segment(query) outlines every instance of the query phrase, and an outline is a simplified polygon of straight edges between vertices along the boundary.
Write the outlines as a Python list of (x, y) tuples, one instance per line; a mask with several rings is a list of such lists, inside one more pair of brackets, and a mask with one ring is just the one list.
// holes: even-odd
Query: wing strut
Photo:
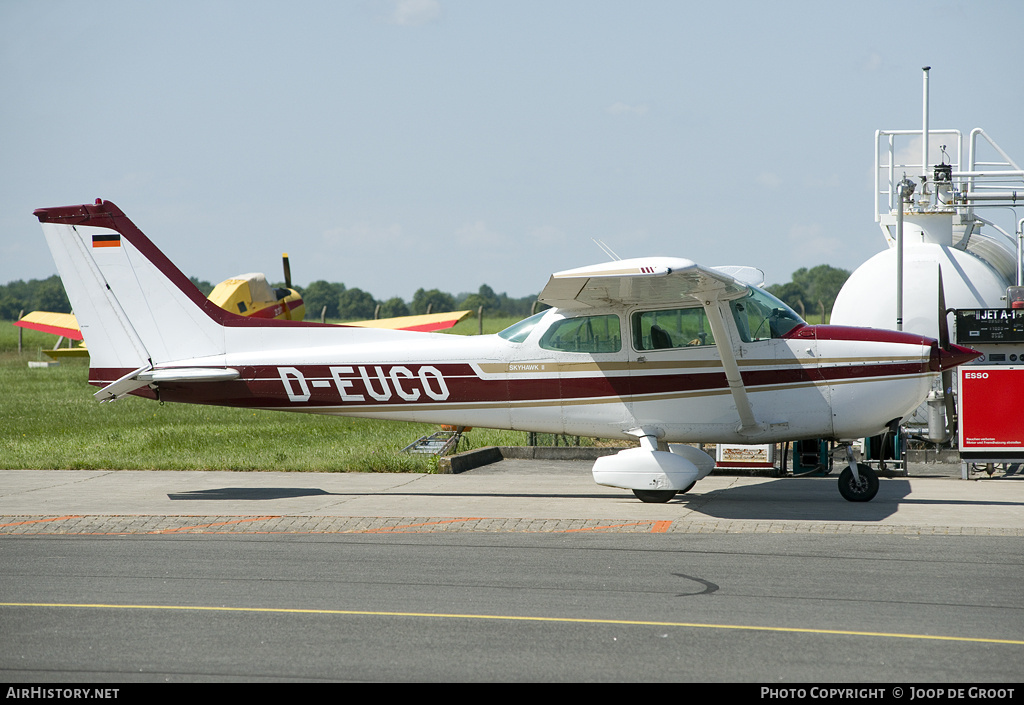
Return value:
[(732, 344), (732, 338), (727, 330), (718, 298), (703, 301), (704, 308), (718, 349), (728, 384), (740, 418), (740, 425), (737, 431), (744, 435), (754, 435), (764, 430), (763, 425), (758, 423), (752, 410), (738, 366)]

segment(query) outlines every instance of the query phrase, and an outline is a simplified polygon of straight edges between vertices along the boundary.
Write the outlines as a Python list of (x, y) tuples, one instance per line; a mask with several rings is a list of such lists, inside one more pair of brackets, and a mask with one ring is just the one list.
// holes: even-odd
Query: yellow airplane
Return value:
[(219, 283), (207, 298), (223, 309), (240, 315), (264, 318), (302, 321), (305, 315), (305, 307), (300, 294), (292, 288), (288, 274), (287, 253), (285, 256), (286, 288), (272, 288), (262, 273), (242, 274)]
[[(271, 287), (263, 273), (242, 274), (220, 282), (209, 295), (208, 299), (224, 310), (241, 315), (259, 318), (301, 321), (305, 318), (305, 305), (298, 291), (291, 288), (289, 260), (286, 252), (283, 256), (285, 288)], [(437, 331), (450, 328), (473, 311), (461, 311), (347, 322), (341, 326), (398, 330)], [(13, 324), (25, 328), (53, 334), (72, 340), (82, 341), (82, 334), (74, 314), (39, 311), (32, 311)], [(58, 348), (62, 340), (58, 340), (58, 347), (44, 352), (54, 359), (67, 356), (88, 356), (84, 342), (74, 348)]]

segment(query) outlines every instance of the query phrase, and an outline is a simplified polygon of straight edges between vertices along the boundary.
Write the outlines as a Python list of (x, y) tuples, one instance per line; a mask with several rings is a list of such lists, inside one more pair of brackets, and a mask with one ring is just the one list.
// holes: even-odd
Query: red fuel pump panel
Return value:
[(969, 365), (960, 368), (960, 451), (1007, 451), (1013, 453), (1024, 453), (1024, 366), (993, 366)]

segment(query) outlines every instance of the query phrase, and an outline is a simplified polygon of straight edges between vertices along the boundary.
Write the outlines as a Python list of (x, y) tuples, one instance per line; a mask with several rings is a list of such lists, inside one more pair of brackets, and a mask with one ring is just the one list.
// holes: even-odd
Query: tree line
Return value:
[[(514, 298), (504, 293), (498, 294), (488, 285), (482, 284), (477, 292), (454, 295), (435, 289), (418, 289), (409, 303), (397, 296), (381, 301), (359, 288), (347, 288), (344, 284), (317, 280), (305, 287), (296, 287), (304, 300), (307, 319), (318, 320), (325, 309), (327, 318), (339, 320), (358, 320), (444, 312), (469, 309), (476, 312), (482, 305), (487, 316), (527, 317), (533, 310), (537, 296)], [(830, 313), (839, 292), (851, 272), (826, 265), (820, 265), (810, 269), (802, 268), (794, 272), (789, 283), (767, 286), (768, 291), (785, 302), (803, 316)], [(70, 313), (71, 308), (59, 276), (54, 275), (46, 279), (25, 281), (19, 280), (0, 286), (0, 320), (16, 320), (21, 312), (40, 310)], [(192, 281), (206, 296), (213, 290), (213, 284), (193, 277)]]
[[(530, 315), (536, 300), (536, 295), (519, 298), (510, 297), (505, 293), (498, 294), (489, 286), (483, 283), (477, 292), (454, 295), (435, 289), (418, 289), (409, 303), (398, 296), (379, 301), (371, 294), (358, 288), (349, 288), (342, 284), (318, 280), (305, 287), (293, 286), (304, 299), (307, 320), (318, 320), (324, 310), (326, 318), (340, 320), (359, 320), (423, 314), (429, 312), (438, 313), (469, 309), (476, 312), (482, 305), (487, 316), (525, 317)], [(71, 307), (58, 274), (45, 279), (19, 280), (0, 286), (0, 320), (18, 320), (19, 314), (37, 310), (71, 313)], [(208, 297), (214, 287), (210, 282), (191, 277), (191, 281)], [(284, 287), (279, 281), (271, 286)]]
[(17, 320), (21, 312), (27, 313), (34, 310), (39, 310), (70, 313), (71, 307), (58, 274), (45, 279), (25, 281), (19, 280), (0, 286), (0, 320)]
[(498, 294), (489, 286), (483, 283), (477, 292), (454, 295), (437, 289), (417, 289), (409, 303), (399, 297), (393, 297), (386, 300), (377, 300), (370, 293), (358, 288), (348, 288), (343, 284), (318, 280), (299, 290), (305, 305), (307, 319), (319, 319), (323, 311), (326, 318), (345, 320), (358, 320), (438, 313), (469, 309), (475, 312), (482, 306), (488, 316), (526, 317), (530, 314), (536, 300), (536, 295), (519, 298), (510, 297), (505, 293)]

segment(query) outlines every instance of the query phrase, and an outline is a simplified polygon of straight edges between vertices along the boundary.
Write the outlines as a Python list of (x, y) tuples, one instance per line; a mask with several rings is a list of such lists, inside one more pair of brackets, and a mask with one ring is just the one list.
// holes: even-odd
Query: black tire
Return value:
[(860, 484), (855, 480), (851, 469), (847, 467), (842, 471), (839, 477), (839, 490), (844, 499), (853, 502), (866, 502), (872, 500), (877, 494), (879, 487), (878, 476), (872, 468), (865, 464), (858, 464), (858, 473), (860, 477)]
[(695, 486), (696, 482), (696, 481), (692, 482), (688, 486), (683, 489), (678, 491), (678, 494), (684, 494), (690, 491)]
[(677, 490), (640, 490), (634, 489), (633, 494), (644, 503), (664, 503), (669, 501), (677, 494)]

